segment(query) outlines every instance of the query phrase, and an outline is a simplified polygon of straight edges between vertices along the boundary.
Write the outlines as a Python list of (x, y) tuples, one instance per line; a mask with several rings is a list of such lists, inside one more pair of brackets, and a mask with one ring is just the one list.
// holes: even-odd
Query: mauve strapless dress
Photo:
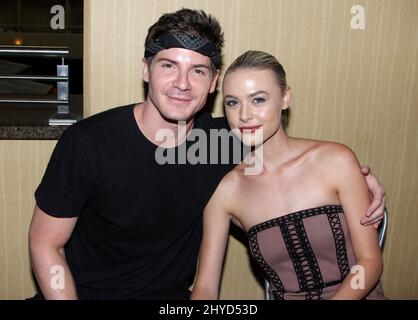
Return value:
[[(269, 293), (270, 299), (286, 300), (291, 299), (329, 299), (334, 295), (345, 277), (356, 263), (356, 259), (352, 247), (342, 205), (327, 205), (320, 207), (298, 211), (255, 225), (249, 229), (248, 234), (250, 250), (254, 258), (264, 271), (270, 284)], [(385, 299), (380, 281), (365, 299)]]

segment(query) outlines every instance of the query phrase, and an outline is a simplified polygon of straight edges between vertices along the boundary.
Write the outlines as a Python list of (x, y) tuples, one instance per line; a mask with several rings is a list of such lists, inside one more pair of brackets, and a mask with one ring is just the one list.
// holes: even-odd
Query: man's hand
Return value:
[(361, 166), (361, 172), (365, 175), (367, 184), (373, 200), (368, 209), (364, 218), (361, 219), (361, 224), (366, 225), (373, 224), (376, 230), (384, 216), (384, 212), (386, 203), (386, 195), (383, 187), (375, 176), (371, 173), (371, 169), (367, 166)]

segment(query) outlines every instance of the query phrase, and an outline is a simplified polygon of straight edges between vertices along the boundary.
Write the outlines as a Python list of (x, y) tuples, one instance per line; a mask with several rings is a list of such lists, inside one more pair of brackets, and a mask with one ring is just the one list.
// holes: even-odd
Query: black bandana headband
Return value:
[(155, 55), (162, 50), (172, 48), (182, 48), (194, 51), (209, 57), (214, 64), (216, 68), (220, 68), (220, 54), (215, 45), (211, 42), (198, 36), (185, 34), (167, 34), (163, 36), (152, 40), (149, 45), (145, 48), (145, 52), (144, 57), (147, 58)]

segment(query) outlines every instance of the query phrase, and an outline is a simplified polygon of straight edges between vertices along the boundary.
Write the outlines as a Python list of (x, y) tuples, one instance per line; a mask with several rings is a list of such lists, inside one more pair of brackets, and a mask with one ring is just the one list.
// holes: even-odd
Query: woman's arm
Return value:
[(196, 280), (191, 295), (191, 300), (214, 300), (219, 298), (219, 286), (222, 270), (226, 246), (228, 239), (231, 215), (230, 217), (228, 208), (233, 200), (231, 193), (224, 178), (221, 182), (204, 210), (203, 219), (203, 236), (200, 249), (198, 268)]
[(348, 148), (342, 145), (334, 145), (332, 164), (331, 169), (334, 173), (332, 178), (339, 196), (345, 215), (354, 252), (357, 259), (356, 268), (352, 268), (351, 272), (345, 278), (342, 285), (332, 299), (362, 299), (371, 291), (379, 280), (383, 267), (383, 262), (381, 250), (378, 244), (378, 236), (377, 232), (372, 225), (366, 226), (362, 226), (358, 222), (363, 216), (370, 204), (369, 192), (367, 184), (364, 177), (360, 171), (358, 161), (354, 153)]

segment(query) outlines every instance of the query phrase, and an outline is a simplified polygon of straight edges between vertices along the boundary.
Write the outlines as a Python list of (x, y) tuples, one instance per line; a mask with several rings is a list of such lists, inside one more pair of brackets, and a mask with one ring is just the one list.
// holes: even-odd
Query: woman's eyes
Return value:
[[(262, 97), (254, 97), (252, 101), (253, 104), (256, 105), (262, 104), (266, 102), (266, 98)], [(232, 107), (240, 105), (238, 104), (240, 103), (236, 100), (227, 100), (224, 102), (225, 106)]]
[(225, 106), (232, 107), (236, 106), (238, 103), (237, 101), (233, 100), (228, 100), (224, 102)]
[(265, 98), (261, 97), (257, 97), (253, 99), (253, 102), (256, 104), (260, 104), (265, 102), (266, 100)]

